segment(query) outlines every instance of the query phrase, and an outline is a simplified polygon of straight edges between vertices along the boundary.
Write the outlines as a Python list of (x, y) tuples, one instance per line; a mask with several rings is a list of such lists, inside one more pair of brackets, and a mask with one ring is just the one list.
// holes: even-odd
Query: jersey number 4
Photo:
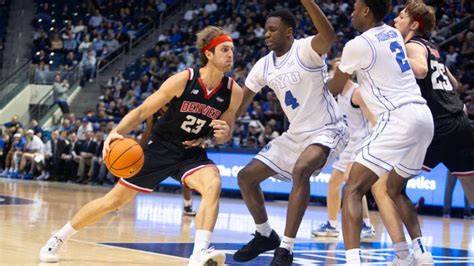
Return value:
[(289, 90), (285, 93), (285, 105), (287, 106), (291, 106), (292, 109), (295, 109), (300, 105), (297, 100)]
[(198, 134), (206, 123), (206, 121), (198, 118), (192, 115), (187, 115), (186, 118), (186, 120), (182, 122), (181, 128), (187, 132), (190, 133)]
[(407, 71), (411, 68), (407, 59), (404, 51), (401, 45), (396, 41), (390, 43), (390, 48), (393, 53), (395, 53), (396, 57), (396, 60), (400, 68), (402, 73), (406, 72)]

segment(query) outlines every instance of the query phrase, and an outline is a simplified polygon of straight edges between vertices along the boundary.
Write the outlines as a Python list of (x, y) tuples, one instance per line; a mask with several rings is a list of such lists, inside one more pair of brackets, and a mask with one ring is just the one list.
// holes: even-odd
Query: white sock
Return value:
[(353, 265), (360, 265), (361, 263), (361, 252), (360, 248), (356, 248), (354, 249), (346, 250), (346, 264)]
[(420, 256), (427, 251), (425, 247), (424, 242), (421, 236), (417, 238), (412, 240), (414, 253), (415, 258)]
[(284, 235), (281, 241), (280, 247), (283, 248), (284, 248), (290, 251), (290, 253), (292, 253), (294, 245), (295, 238), (292, 238), (285, 236)]
[(336, 228), (337, 226), (337, 220), (328, 220), (328, 222), (329, 222), (331, 226)]
[(363, 221), (365, 225), (365, 226), (370, 227), (371, 225), (370, 218), (364, 218)]
[(209, 246), (210, 245), (212, 232), (205, 230), (196, 230), (195, 235), (194, 243), (193, 254), (197, 254), (199, 252), (203, 249), (207, 249)]
[(262, 236), (269, 237), (272, 231), (272, 229), (268, 221), (267, 219), (267, 221), (261, 224), (256, 224), (256, 231), (259, 232)]
[(73, 235), (78, 231), (74, 229), (70, 223), (71, 222), (68, 222), (56, 233), (54, 235), (59, 238), (64, 242), (65, 242)]
[(404, 259), (408, 257), (410, 252), (408, 244), (406, 241), (402, 241), (402, 242), (395, 243), (393, 246), (396, 256), (401, 259)]
[(192, 206), (192, 199), (188, 200), (185, 200), (184, 198), (184, 206)]

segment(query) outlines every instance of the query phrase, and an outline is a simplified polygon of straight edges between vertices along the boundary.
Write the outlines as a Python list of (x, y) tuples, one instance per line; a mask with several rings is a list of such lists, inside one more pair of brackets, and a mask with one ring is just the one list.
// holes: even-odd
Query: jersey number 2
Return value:
[(396, 53), (396, 59), (398, 64), (400, 68), (402, 73), (406, 72), (406, 71), (410, 70), (410, 66), (403, 49), (401, 45), (396, 41), (390, 43), (390, 48), (393, 53)]
[(201, 119), (196, 118), (196, 117), (191, 115), (187, 115), (186, 118), (186, 120), (182, 122), (181, 128), (187, 132), (190, 133), (198, 134), (206, 123), (206, 121)]
[(287, 106), (291, 106), (292, 109), (296, 109), (299, 105), (298, 101), (297, 100), (289, 90), (285, 93), (285, 105)]

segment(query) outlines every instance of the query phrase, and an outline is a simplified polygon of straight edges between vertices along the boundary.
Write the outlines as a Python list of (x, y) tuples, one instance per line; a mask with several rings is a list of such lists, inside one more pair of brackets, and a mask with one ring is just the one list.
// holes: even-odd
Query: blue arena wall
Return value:
[[(425, 205), (438, 206), (443, 206), (447, 169), (444, 165), (438, 165), (431, 173), (423, 172), (418, 176), (410, 180), (407, 187), (407, 193), (412, 201), (416, 201), (421, 197), (425, 197)], [(238, 151), (213, 151), (208, 153), (209, 157), (216, 163), (220, 171), (222, 178), (222, 186), (223, 190), (239, 190), (237, 182), (237, 173), (255, 156), (255, 151), (242, 150)], [(312, 176), (311, 181), (311, 195), (317, 197), (325, 197), (329, 178), (332, 170), (331, 166), (324, 168), (321, 174), (317, 176)], [(291, 187), (291, 183), (285, 182), (272, 178), (262, 182), (262, 190), (266, 193), (289, 194)], [(464, 207), (463, 192), (460, 183), (458, 182), (453, 193), (453, 207)], [(164, 185), (180, 185), (173, 179), (169, 178), (162, 183)]]

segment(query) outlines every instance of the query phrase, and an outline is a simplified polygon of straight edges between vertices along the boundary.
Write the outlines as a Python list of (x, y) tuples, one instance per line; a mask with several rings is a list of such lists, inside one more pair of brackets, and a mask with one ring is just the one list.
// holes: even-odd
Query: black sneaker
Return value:
[(233, 261), (244, 262), (249, 261), (255, 258), (260, 254), (268, 251), (276, 249), (280, 244), (280, 239), (277, 233), (273, 229), (269, 237), (264, 237), (257, 231), (253, 234), (254, 238), (247, 244), (240, 248), (233, 256)]
[(270, 266), (283, 266), (292, 265), (293, 259), (293, 254), (288, 250), (284, 248), (279, 247), (279, 248), (275, 250), (273, 259), (271, 263), (270, 262)]
[(187, 216), (196, 216), (196, 212), (192, 209), (192, 206), (184, 206), (183, 209), (183, 214)]

